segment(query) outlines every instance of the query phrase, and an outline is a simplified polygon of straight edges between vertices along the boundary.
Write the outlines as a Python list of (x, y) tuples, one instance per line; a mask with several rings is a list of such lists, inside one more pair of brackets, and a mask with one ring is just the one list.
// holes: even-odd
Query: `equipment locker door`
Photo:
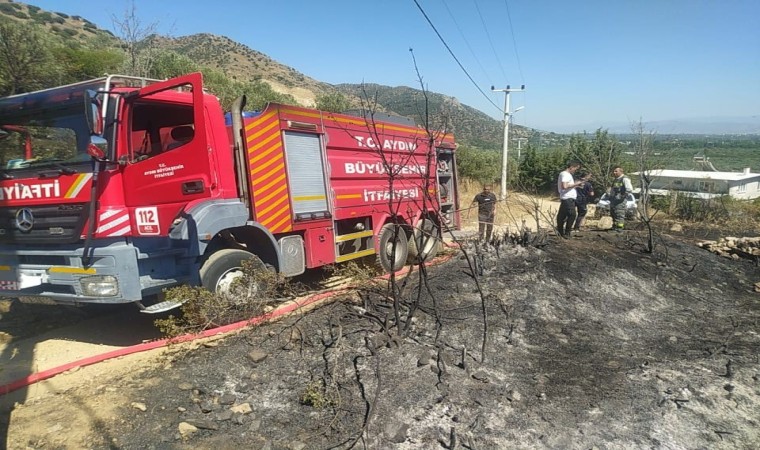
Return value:
[(287, 162), (287, 169), (292, 201), (294, 218), (298, 221), (331, 217), (326, 187), (325, 166), (326, 162), (323, 158), (321, 136), (317, 134), (285, 131), (284, 136), (285, 151)]

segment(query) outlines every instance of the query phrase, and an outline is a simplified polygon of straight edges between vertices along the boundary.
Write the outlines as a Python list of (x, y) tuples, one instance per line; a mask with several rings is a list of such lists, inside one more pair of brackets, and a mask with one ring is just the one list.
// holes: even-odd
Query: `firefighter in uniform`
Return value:
[(618, 166), (614, 168), (613, 173), (615, 177), (610, 190), (610, 213), (613, 220), (613, 230), (618, 231), (622, 231), (625, 226), (625, 220), (627, 200), (627, 195), (633, 191), (633, 188), (630, 179), (624, 173), (622, 168)]

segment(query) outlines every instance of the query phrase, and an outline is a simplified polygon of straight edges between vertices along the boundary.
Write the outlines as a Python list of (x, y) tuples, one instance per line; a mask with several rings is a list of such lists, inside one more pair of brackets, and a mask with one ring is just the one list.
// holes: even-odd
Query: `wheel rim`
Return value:
[(438, 243), (438, 229), (432, 221), (425, 220), (419, 234), (419, 238), (416, 243), (420, 251), (420, 256), (424, 258), (430, 254)]
[[(400, 242), (398, 238), (394, 237), (393, 239), (389, 240), (385, 247), (385, 251), (388, 259), (393, 261), (393, 266), (395, 267), (399, 265), (401, 261), (401, 256), (402, 252), (398, 249)], [(394, 244), (396, 247), (395, 258), (394, 255)]]
[(222, 294), (229, 294), (231, 293), (234, 282), (242, 277), (243, 273), (241, 268), (231, 268), (225, 272), (220, 276), (218, 281), (216, 285), (216, 292)]

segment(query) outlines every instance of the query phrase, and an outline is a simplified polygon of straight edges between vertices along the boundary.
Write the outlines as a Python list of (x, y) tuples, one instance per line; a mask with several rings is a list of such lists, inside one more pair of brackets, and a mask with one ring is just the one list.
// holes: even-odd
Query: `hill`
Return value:
[[(293, 96), (301, 106), (314, 107), (318, 97), (329, 94), (342, 93), (353, 107), (359, 106), (365, 93), (377, 98), (379, 111), (408, 117), (419, 123), (424, 109), (423, 94), (421, 90), (403, 86), (393, 87), (376, 84), (347, 84), (332, 85), (312, 78), (290, 67), (280, 63), (265, 54), (226, 37), (205, 33), (176, 37), (151, 35), (137, 44), (141, 47), (173, 52), (187, 57), (201, 66), (219, 70), (231, 79), (241, 81), (263, 81), (270, 85), (275, 91)], [(128, 43), (106, 30), (82, 17), (47, 11), (35, 6), (6, 0), (0, 0), (0, 18), (39, 26), (52, 39), (72, 45), (100, 48), (125, 49)], [(463, 104), (453, 97), (438, 93), (428, 92), (429, 110), (433, 124), (447, 123), (447, 129), (454, 132), (460, 142), (484, 148), (497, 150), (501, 148), (503, 139), (503, 127), (501, 122), (472, 107)], [(511, 130), (512, 137), (525, 137), (533, 131), (520, 126), (514, 126)]]
[(77, 44), (88, 44), (99, 43), (104, 45), (119, 46), (120, 40), (109, 31), (100, 28), (95, 24), (80, 16), (73, 16), (63, 13), (46, 11), (36, 6), (7, 0), (0, 0), (0, 18), (12, 20), (18, 22), (38, 25), (52, 35), (65, 40), (72, 41)]

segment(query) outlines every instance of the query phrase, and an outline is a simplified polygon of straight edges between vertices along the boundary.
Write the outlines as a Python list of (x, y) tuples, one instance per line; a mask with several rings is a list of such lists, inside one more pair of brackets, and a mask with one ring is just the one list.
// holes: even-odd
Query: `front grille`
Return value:
[[(87, 219), (88, 208), (83, 204), (67, 204), (61, 205), (38, 206), (25, 208), (10, 207), (0, 208), (0, 242), (12, 244), (23, 244), (70, 243), (77, 242), (80, 238), (84, 224)], [(20, 209), (28, 209), (33, 219), (32, 229), (28, 231), (23, 231), (18, 228), (16, 217)]]

